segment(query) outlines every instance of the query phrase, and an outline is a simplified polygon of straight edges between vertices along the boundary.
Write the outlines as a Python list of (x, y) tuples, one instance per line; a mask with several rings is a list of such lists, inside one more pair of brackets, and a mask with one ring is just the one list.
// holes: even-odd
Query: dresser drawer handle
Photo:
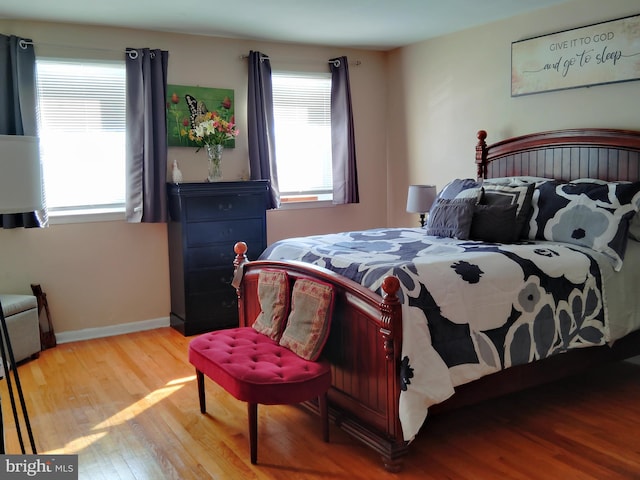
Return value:
[(227, 237), (233, 234), (234, 232), (233, 228), (227, 228), (226, 230), (222, 230), (218, 231), (219, 235), (217, 236), (222, 237)]

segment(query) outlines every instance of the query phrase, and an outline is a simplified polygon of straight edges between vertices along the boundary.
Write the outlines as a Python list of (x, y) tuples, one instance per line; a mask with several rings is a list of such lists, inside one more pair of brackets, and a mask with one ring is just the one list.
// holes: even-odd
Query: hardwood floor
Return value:
[[(394, 475), (383, 470), (378, 455), (331, 425), (331, 443), (322, 443), (319, 419), (300, 408), (288, 406), (259, 406), (258, 465), (250, 465), (246, 404), (236, 400), (210, 381), (206, 381), (208, 415), (199, 413), (195, 375), (186, 355), (189, 339), (168, 328), (62, 345), (43, 352), (39, 358), (18, 367), (39, 454), (79, 454), (79, 479), (97, 480), (102, 479), (388, 479), (640, 479), (640, 363), (621, 362), (566, 381), (430, 418), (412, 444), (402, 472)], [(7, 453), (20, 453), (6, 390), (6, 382), (1, 382)]]

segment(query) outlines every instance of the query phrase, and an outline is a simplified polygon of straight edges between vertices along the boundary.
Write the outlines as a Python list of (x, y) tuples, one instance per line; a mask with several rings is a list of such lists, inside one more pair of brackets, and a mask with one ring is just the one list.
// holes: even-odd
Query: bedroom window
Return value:
[(284, 204), (298, 202), (321, 201), (331, 201), (333, 196), (332, 191), (331, 126), (331, 73), (307, 73), (273, 72), (272, 77), (275, 130), (276, 158), (281, 199)]
[(46, 58), (36, 60), (40, 146), (47, 206), (51, 217), (92, 213), (123, 212), (125, 197), (125, 61), (94, 61)]

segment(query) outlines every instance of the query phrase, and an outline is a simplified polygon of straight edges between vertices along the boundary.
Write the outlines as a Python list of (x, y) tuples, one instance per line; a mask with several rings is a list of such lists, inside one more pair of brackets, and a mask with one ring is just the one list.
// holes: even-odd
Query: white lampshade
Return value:
[(33, 136), (0, 135), (0, 213), (5, 214), (30, 212), (44, 209), (42, 185), (42, 172), (39, 153), (39, 139)]
[(437, 194), (435, 185), (410, 185), (408, 191), (406, 211), (410, 213), (418, 213), (423, 214), (429, 211), (435, 199)]

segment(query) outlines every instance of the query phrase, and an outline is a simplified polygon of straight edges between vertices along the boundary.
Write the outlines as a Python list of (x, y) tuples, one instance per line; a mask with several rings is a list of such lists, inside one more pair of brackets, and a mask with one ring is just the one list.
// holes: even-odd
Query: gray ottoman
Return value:
[(36, 297), (32, 295), (4, 294), (0, 294), (0, 301), (5, 317), (13, 351), (16, 362), (38, 355), (41, 349), (39, 324), (39, 320)]

